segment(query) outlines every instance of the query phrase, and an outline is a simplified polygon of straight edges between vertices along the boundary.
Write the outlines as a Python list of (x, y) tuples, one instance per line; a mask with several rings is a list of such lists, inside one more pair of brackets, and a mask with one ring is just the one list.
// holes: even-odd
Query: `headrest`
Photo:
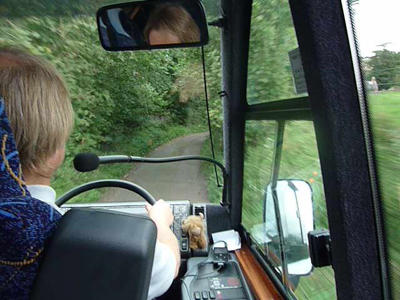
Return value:
[(50, 244), (46, 252), (34, 289), (31, 300), (84, 300), (88, 299), (105, 300), (147, 300), (155, 249), (157, 230), (153, 221), (146, 217), (142, 216), (102, 210), (78, 209), (72, 209), (63, 216)]
[(13, 135), (8, 118), (7, 119), (5, 105), (3, 98), (0, 96), (0, 171), (0, 198), (27, 196), (29, 195), (22, 177), (22, 173), (17, 149), (15, 144)]
[(28, 300), (32, 289), (42, 255), (48, 241), (55, 229), (60, 218), (60, 214), (47, 204), (31, 197), (23, 179), (19, 158), (9, 121), (6, 115), (4, 99), (0, 97), (0, 238), (0, 299), (13, 299)]

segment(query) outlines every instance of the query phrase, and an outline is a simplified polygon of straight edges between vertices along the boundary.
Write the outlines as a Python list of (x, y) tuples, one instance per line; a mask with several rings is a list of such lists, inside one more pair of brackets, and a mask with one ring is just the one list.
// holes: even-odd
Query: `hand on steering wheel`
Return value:
[(148, 210), (149, 217), (157, 223), (158, 222), (162, 223), (170, 227), (173, 223), (174, 218), (169, 204), (164, 201), (164, 200), (160, 199), (152, 206), (149, 204), (146, 205), (147, 212)]

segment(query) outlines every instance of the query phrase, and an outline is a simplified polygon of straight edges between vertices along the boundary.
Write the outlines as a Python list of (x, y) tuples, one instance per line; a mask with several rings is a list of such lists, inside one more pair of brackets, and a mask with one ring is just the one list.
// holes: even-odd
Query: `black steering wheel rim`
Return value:
[(55, 205), (60, 206), (64, 204), (72, 198), (87, 191), (99, 188), (110, 187), (123, 188), (131, 191), (139, 195), (145, 199), (149, 204), (153, 205), (156, 203), (156, 199), (146, 190), (140, 186), (131, 182), (122, 180), (113, 180), (99, 180), (86, 183), (75, 188), (69, 191), (56, 200)]

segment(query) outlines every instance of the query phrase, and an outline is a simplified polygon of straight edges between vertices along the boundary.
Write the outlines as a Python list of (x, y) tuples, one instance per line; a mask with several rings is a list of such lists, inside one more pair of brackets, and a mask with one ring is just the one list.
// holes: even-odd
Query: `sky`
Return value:
[(374, 50), (383, 49), (377, 46), (388, 42), (389, 43), (386, 48), (392, 51), (400, 52), (400, 0), (360, 0), (357, 4), (353, 6), (355, 13), (355, 21), (358, 40), (362, 57), (372, 56)]

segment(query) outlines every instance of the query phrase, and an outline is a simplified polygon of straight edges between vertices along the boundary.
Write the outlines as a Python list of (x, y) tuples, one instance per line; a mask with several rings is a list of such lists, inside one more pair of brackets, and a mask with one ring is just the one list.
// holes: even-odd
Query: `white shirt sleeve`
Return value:
[(147, 300), (153, 299), (162, 295), (168, 290), (172, 283), (174, 278), (176, 267), (176, 259), (174, 254), (170, 248), (166, 245), (158, 241), (157, 240), (156, 245), (155, 252), (152, 271), (150, 284), (148, 296)]

